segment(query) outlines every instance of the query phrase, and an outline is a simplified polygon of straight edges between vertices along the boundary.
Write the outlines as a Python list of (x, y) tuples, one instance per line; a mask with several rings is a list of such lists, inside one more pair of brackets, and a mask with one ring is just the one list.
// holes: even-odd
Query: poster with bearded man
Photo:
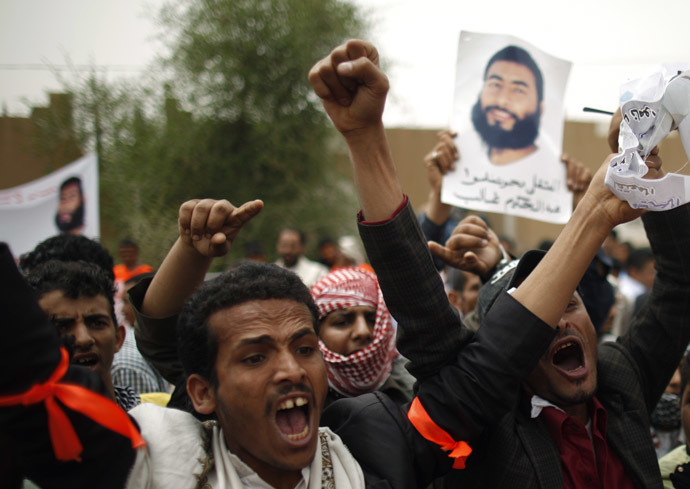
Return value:
[(0, 190), (0, 240), (8, 243), (13, 253), (17, 257), (32, 250), (38, 243), (56, 234), (82, 234), (90, 238), (98, 238), (100, 234), (98, 161), (96, 155), (88, 154), (79, 159), (37, 179), (15, 187)]
[(566, 188), (566, 167), (561, 161), (564, 116), (563, 99), (571, 63), (554, 57), (513, 36), (474, 33), (462, 31), (460, 37), (451, 128), (458, 133), (456, 144), (461, 155), (455, 171), (443, 178), (442, 201), (463, 208), (520, 216), (555, 223), (566, 223), (572, 213), (572, 195)]

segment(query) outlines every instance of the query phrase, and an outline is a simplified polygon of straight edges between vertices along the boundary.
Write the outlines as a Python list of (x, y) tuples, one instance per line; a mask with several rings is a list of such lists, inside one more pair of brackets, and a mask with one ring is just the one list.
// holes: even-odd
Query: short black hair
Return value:
[(82, 235), (60, 234), (47, 239), (38, 244), (32, 251), (21, 257), (19, 265), (21, 269), (25, 274), (29, 273), (38, 266), (50, 260), (71, 261), (83, 261), (96, 264), (107, 273), (110, 279), (114, 281), (113, 267), (114, 263), (113, 258), (100, 242), (88, 238)]
[(306, 237), (305, 233), (301, 230), (297, 228), (291, 227), (286, 227), (282, 229), (281, 230), (279, 234), (281, 234), (284, 232), (292, 232), (297, 234), (299, 238), (300, 242), (300, 244), (305, 245), (306, 243)]
[(469, 278), (467, 274), (461, 270), (451, 267), (447, 267), (447, 273), (445, 281), (445, 284), (448, 289), (457, 291), (462, 293), (467, 283)]
[(64, 188), (70, 185), (77, 185), (80, 195), (83, 195), (82, 184), (82, 180), (78, 177), (74, 176), (69, 178), (62, 182), (59, 188), (60, 193), (62, 192)]
[(34, 268), (25, 279), (34, 290), (38, 300), (44, 295), (55, 290), (61, 291), (66, 298), (77, 299), (81, 297), (94, 297), (101, 295), (105, 296), (110, 306), (110, 313), (114, 326), (118, 325), (114, 309), (114, 300), (115, 290), (112, 279), (96, 264), (83, 261), (70, 261), (50, 260)]
[(539, 102), (543, 101), (543, 77), (540, 69), (530, 54), (524, 49), (514, 45), (509, 45), (494, 54), (487, 63), (484, 74), (484, 79), (485, 81), (491, 65), (498, 61), (510, 61), (527, 67), (533, 74), (535, 78), (535, 83)]
[(125, 238), (120, 241), (118, 245), (119, 249), (121, 247), (132, 247), (136, 249), (137, 250), (139, 249), (138, 245), (131, 239), (129, 238)]
[(640, 270), (645, 267), (647, 263), (654, 260), (654, 254), (650, 248), (638, 248), (631, 251), (628, 257), (626, 264), (626, 269), (633, 269)]
[(272, 264), (247, 262), (236, 267), (203, 284), (186, 303), (178, 319), (178, 346), (179, 356), (186, 376), (197, 374), (208, 380), (213, 387), (217, 387), (217, 377), (215, 366), (218, 348), (217, 338), (207, 321), (215, 312), (248, 302), (257, 300), (286, 299), (305, 304), (311, 313), (315, 332), (318, 336), (318, 311), (309, 290), (295, 273)]

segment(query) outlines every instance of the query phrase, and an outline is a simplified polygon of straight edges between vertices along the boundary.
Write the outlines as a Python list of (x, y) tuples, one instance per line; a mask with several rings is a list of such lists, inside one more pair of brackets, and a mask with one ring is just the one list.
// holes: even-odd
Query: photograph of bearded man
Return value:
[(521, 39), (509, 35), (480, 33), (464, 31), (460, 33), (457, 56), (455, 85), (449, 129), (458, 134), (454, 141), (460, 156), (454, 171), (444, 174), (441, 197), (443, 203), (463, 208), (512, 215), (561, 224), (567, 222), (572, 211), (572, 194), (567, 190), (565, 166), (561, 159), (563, 152), (564, 96), (571, 67), (571, 62), (553, 56)]
[(85, 202), (81, 178), (73, 176), (61, 183), (59, 190), (59, 197), (58, 206), (55, 217), (55, 224), (60, 233), (75, 234), (82, 234), (84, 226)]
[(472, 109), (471, 118), (474, 126), (487, 148), (487, 155), (491, 163), (498, 165), (509, 164), (534, 152), (537, 148), (535, 142), (539, 133), (540, 119), (544, 104), (543, 100), (544, 84), (542, 73), (535, 61), (526, 50), (514, 45), (509, 45), (494, 54), (487, 64), (484, 74), (484, 84), (476, 102)]

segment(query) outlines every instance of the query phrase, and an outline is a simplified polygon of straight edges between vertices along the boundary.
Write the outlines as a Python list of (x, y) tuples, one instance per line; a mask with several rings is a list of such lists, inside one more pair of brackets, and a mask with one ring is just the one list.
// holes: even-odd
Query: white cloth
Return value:
[(325, 266), (317, 262), (310, 260), (303, 256), (300, 256), (294, 267), (287, 267), (282, 259), (276, 260), (275, 264), (281, 267), (289, 270), (297, 274), (307, 287), (311, 288), (316, 282), (329, 273), (329, 269)]
[[(193, 489), (198, 484), (197, 476), (202, 474), (209, 457), (204, 447), (205, 443), (203, 436), (204, 428), (201, 422), (188, 413), (174, 409), (144, 403), (129, 412), (138, 423), (147, 446), (139, 451), (127, 482), (127, 489)], [(271, 487), (250, 468), (228, 450), (220, 426), (214, 425), (209, 443), (215, 463), (207, 473), (209, 487), (213, 489), (245, 488), (254, 489), (267, 489)], [(335, 486), (339, 489), (364, 489), (364, 477), (359, 465), (339, 438), (327, 428), (320, 428), (319, 432), (327, 438), (332, 463)], [(302, 479), (294, 489), (321, 489), (322, 465), (321, 447), (319, 443), (313, 462), (302, 470)]]
[[(533, 395), (531, 399), (531, 418), (535, 418), (539, 416), (544, 408), (551, 407), (565, 414), (567, 414), (563, 409), (544, 399), (537, 395)], [(592, 427), (591, 418), (589, 418), (585, 426), (591, 440), (592, 438)], [(592, 451), (594, 448), (592, 445)]]
[(564, 413), (566, 412), (563, 409), (544, 399), (537, 395), (533, 395), (531, 399), (531, 418), (535, 418), (540, 415), (543, 408), (547, 407), (551, 407), (556, 409)]

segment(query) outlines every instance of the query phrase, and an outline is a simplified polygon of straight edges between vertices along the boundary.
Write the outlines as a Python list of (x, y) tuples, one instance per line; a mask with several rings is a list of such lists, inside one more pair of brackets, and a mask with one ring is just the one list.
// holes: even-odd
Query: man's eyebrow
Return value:
[(263, 336), (252, 337), (246, 338), (240, 341), (235, 348), (239, 348), (250, 345), (263, 344), (271, 344), (276, 342), (271, 336), (267, 335), (261, 335)]
[[(262, 336), (252, 337), (246, 338), (242, 340), (236, 345), (235, 349), (241, 348), (245, 346), (261, 344), (275, 344), (276, 342), (274, 338), (269, 335), (260, 335)], [(294, 341), (307, 335), (311, 335), (316, 336), (314, 329), (306, 327), (294, 333), (289, 339), (290, 342)]]
[(72, 317), (58, 317), (58, 316), (54, 314), (50, 316), (50, 318), (53, 323), (61, 325), (76, 321), (76, 318)]
[[(520, 80), (514, 80), (509, 82), (513, 85), (520, 85), (526, 87), (524, 88), (529, 88), (530, 86), (526, 81)], [(504, 78), (499, 75), (495, 74), (492, 74), (488, 76), (487, 80), (494, 79), (503, 82), (505, 81)]]
[(105, 318), (107, 319), (111, 317), (107, 314), (103, 313), (93, 313), (95, 314), (91, 314), (84, 316), (84, 320), (86, 321), (90, 321), (99, 320)]
[(291, 342), (301, 338), (305, 336), (311, 335), (316, 336), (316, 334), (313, 328), (306, 328), (306, 327), (302, 329), (293, 334), (290, 339)]
[(524, 88), (529, 88), (529, 84), (527, 82), (520, 80), (515, 80), (510, 82), (513, 85), (520, 85), (526, 87)]

